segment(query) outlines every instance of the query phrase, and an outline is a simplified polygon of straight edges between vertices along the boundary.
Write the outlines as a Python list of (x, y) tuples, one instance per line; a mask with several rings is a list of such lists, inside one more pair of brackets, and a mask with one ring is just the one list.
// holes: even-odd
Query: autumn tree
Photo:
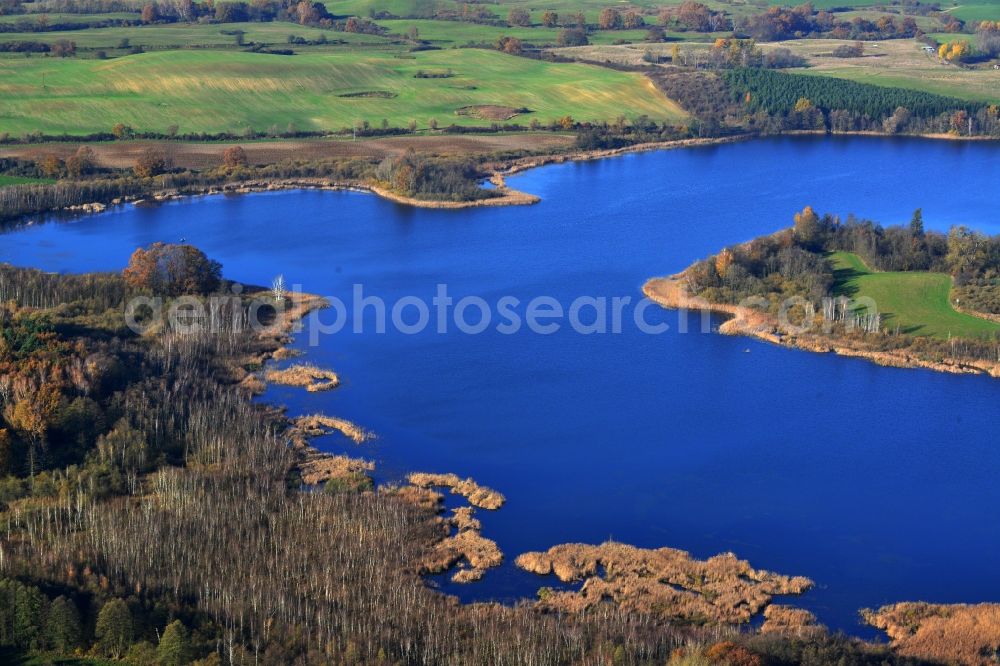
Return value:
[(76, 51), (76, 46), (75, 42), (68, 40), (63, 39), (54, 41), (49, 49), (51, 53), (56, 56), (65, 58), (75, 55)]
[(1000, 51), (1000, 21), (991, 21), (987, 20), (979, 23), (977, 27), (975, 41), (977, 50), (980, 54), (990, 57), (996, 56)]
[(132, 137), (134, 133), (131, 127), (122, 123), (117, 123), (112, 128), (112, 133), (116, 139), (127, 139)]
[(611, 30), (620, 29), (622, 26), (622, 17), (616, 8), (606, 8), (599, 14), (598, 25), (601, 30)]
[(301, 0), (296, 7), (296, 11), (299, 23), (303, 25), (307, 25), (315, 23), (319, 20), (320, 16), (318, 9), (312, 3), (307, 0)]
[(155, 148), (147, 148), (140, 154), (135, 163), (134, 167), (134, 171), (137, 176), (141, 178), (148, 178), (162, 173), (166, 171), (170, 168), (170, 161), (163, 151)]
[(505, 53), (513, 55), (520, 55), (523, 50), (523, 46), (521, 40), (514, 37), (504, 36), (497, 41), (497, 49)]
[(71, 177), (79, 177), (90, 173), (96, 167), (96, 156), (93, 150), (88, 146), (80, 146), (74, 154), (66, 159), (65, 165), (68, 173)]
[(57, 178), (62, 175), (65, 165), (63, 161), (57, 155), (49, 153), (45, 156), (39, 165), (44, 175), (49, 178)]
[(232, 146), (223, 150), (222, 158), (224, 166), (231, 168), (244, 167), (248, 165), (248, 157), (244, 149), (240, 146)]
[(558, 15), (555, 11), (548, 10), (543, 13), (541, 21), (543, 26), (547, 28), (553, 28), (557, 27), (558, 23)]
[(509, 26), (514, 26), (527, 27), (531, 25), (531, 16), (529, 10), (522, 8), (512, 8), (508, 14), (507, 21)]
[(941, 44), (938, 50), (938, 54), (941, 59), (950, 62), (960, 62), (971, 54), (971, 49), (968, 41), (961, 40), (959, 41), (954, 41)]
[(97, 619), (95, 634), (98, 640), (98, 645), (103, 653), (108, 655), (115, 659), (120, 659), (132, 642), (134, 633), (132, 614), (125, 601), (118, 599), (111, 599), (102, 607)]
[(720, 278), (725, 278), (730, 266), (734, 263), (734, 256), (732, 251), (728, 249), (725, 249), (717, 255), (715, 263), (716, 272)]
[(155, 3), (149, 2), (144, 5), (141, 12), (141, 19), (144, 24), (150, 24), (155, 22), (159, 19), (157, 7)]
[(622, 24), (625, 29), (638, 29), (645, 26), (644, 16), (633, 10), (625, 13), (625, 14), (622, 20)]
[(193, 246), (187, 245), (164, 244), (157, 242), (145, 249), (139, 247), (132, 255), (128, 265), (123, 272), (123, 277), (131, 287), (150, 291), (157, 295), (174, 296), (185, 294), (205, 294), (218, 289), (221, 277), (221, 263), (208, 259), (205, 254)]
[(586, 46), (589, 42), (587, 36), (584, 30), (576, 28), (568, 28), (560, 31), (557, 37), (557, 44), (564, 47), (569, 46)]
[(802, 246), (808, 249), (812, 249), (818, 244), (821, 234), (820, 218), (811, 206), (806, 206), (802, 211), (794, 214), (794, 232), (796, 238)]

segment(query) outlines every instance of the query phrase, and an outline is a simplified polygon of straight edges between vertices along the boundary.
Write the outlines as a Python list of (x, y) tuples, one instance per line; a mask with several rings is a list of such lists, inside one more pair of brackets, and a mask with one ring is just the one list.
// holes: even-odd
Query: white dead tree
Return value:
[(286, 291), (285, 286), (285, 282), (283, 274), (279, 274), (272, 280), (271, 289), (274, 299), (279, 302), (284, 300)]

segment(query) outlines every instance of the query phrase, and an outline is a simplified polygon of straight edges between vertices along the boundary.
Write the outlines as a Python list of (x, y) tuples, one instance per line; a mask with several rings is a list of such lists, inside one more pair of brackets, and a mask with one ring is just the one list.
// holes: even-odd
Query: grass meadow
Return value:
[(883, 316), (883, 327), (893, 330), (898, 326), (902, 333), (947, 339), (952, 336), (972, 338), (990, 336), (1000, 331), (1000, 324), (956, 311), (951, 305), (950, 296), (952, 279), (948, 274), (921, 272), (872, 272), (856, 254), (837, 251), (830, 256), (837, 280), (835, 287), (836, 292), (853, 298), (868, 297), (874, 300)]
[(961, 4), (954, 8), (946, 10), (957, 18), (962, 20), (972, 27), (977, 23), (984, 20), (1000, 20), (1000, 1), (996, 2), (981, 2), (965, 4)]
[(331, 31), (284, 22), (248, 22), (244, 23), (209, 24), (181, 23), (99, 28), (61, 31), (0, 33), (0, 41), (33, 41), (51, 44), (59, 40), (70, 40), (82, 49), (99, 49), (112, 50), (119, 47), (123, 39), (127, 39), (130, 47), (139, 46), (150, 49), (174, 49), (196, 47), (215, 49), (229, 47), (238, 49), (234, 32), (243, 32), (244, 43), (254, 42), (272, 45), (286, 45), (290, 34), (312, 40), (318, 39), (321, 35), (332, 42), (336, 40), (352, 45), (376, 46), (389, 44), (390, 40), (381, 36)]
[[(367, 52), (284, 56), (240, 52), (187, 50), (144, 53), (107, 60), (9, 57), (0, 59), (0, 127), (14, 135), (37, 130), (49, 134), (106, 131), (119, 121), (139, 130), (163, 131), (176, 124), (182, 132), (238, 131), (249, 126), (261, 130), (293, 123), (298, 130), (334, 131), (366, 120), (377, 126), (384, 118), (393, 126), (406, 126), (411, 120), (426, 128), (433, 118), (440, 124), (482, 125), (482, 119), (456, 115), (456, 109), (471, 105), (498, 105), (531, 110), (515, 118), (524, 124), (535, 118), (544, 123), (569, 115), (580, 121), (610, 120), (622, 114), (645, 114), (659, 121), (675, 121), (685, 117), (681, 108), (660, 93), (642, 75), (581, 64), (547, 63), (474, 48), (419, 52), (407, 57)], [(418, 71), (452, 74), (447, 78), (415, 78)]]

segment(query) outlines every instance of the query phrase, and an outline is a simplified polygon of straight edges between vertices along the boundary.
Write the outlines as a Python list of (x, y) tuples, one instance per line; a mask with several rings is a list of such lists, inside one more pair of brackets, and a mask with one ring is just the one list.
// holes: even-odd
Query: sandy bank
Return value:
[(863, 341), (829, 337), (819, 334), (795, 333), (784, 330), (776, 317), (755, 309), (727, 304), (710, 303), (690, 293), (683, 273), (674, 276), (649, 280), (643, 287), (644, 294), (653, 301), (666, 308), (706, 311), (724, 315), (729, 318), (719, 327), (719, 332), (728, 335), (745, 335), (791, 348), (823, 353), (833, 353), (847, 357), (863, 358), (883, 366), (905, 368), (920, 368), (955, 374), (984, 374), (1000, 378), (1000, 363), (983, 360), (972, 361), (948, 359), (941, 361), (922, 358), (904, 350), (877, 350), (866, 347)]

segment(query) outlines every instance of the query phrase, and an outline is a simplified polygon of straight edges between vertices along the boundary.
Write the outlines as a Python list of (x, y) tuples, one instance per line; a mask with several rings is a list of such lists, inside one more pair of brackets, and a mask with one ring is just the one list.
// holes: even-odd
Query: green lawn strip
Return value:
[(828, 256), (835, 269), (836, 282), (834, 288), (835, 294), (853, 298), (866, 297), (873, 299), (883, 318), (882, 327), (892, 331), (898, 327), (901, 332), (913, 335), (942, 338), (955, 337), (973, 338), (990, 336), (1000, 331), (1000, 324), (956, 311), (949, 302), (952, 280), (948, 274), (924, 272), (872, 272), (856, 254), (837, 251)]

